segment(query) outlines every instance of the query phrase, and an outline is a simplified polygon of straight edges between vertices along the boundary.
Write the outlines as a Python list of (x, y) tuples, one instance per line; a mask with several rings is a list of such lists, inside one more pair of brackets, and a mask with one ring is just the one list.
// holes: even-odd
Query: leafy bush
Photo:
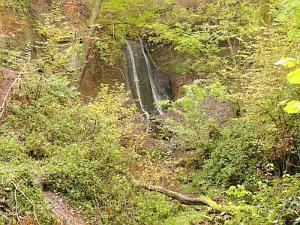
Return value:
[(32, 174), (29, 169), (23, 166), (14, 167), (11, 165), (0, 163), (0, 195), (1, 199), (0, 204), (0, 223), (7, 224), (15, 224), (17, 220), (21, 221), (26, 219), (30, 219), (34, 223), (38, 221), (39, 223), (47, 225), (51, 225), (53, 221), (47, 204), (39, 187), (35, 183), (34, 178)]
[(24, 147), (20, 145), (17, 139), (14, 135), (15, 134), (10, 133), (9, 129), (5, 129), (3, 126), (0, 132), (2, 133), (0, 136), (0, 161), (5, 162), (12, 162), (10, 163), (17, 162), (25, 158), (26, 158)]
[(185, 95), (171, 104), (170, 112), (173, 114), (173, 117), (168, 118), (168, 123), (176, 135), (176, 140), (178, 144), (184, 146), (186, 149), (202, 151), (203, 155), (205, 155), (207, 150), (209, 150), (211, 144), (218, 135), (217, 120), (217, 115), (209, 115), (209, 109), (205, 103), (205, 101), (208, 97), (213, 96), (222, 101), (229, 101), (230, 96), (220, 82), (213, 84), (204, 88), (199, 84), (195, 82), (193, 84), (184, 86)]
[(233, 124), (221, 131), (221, 136), (219, 139), (214, 145), (213, 149), (206, 160), (204, 161), (201, 169), (194, 178), (194, 184), (199, 189), (207, 187), (211, 184), (218, 186), (228, 187), (232, 185), (237, 185), (246, 182), (249, 184), (258, 177), (258, 168), (264, 166), (266, 159), (264, 155), (262, 143), (259, 140), (255, 133), (255, 127), (250, 123), (246, 124), (244, 120), (231, 123)]
[(4, 1), (4, 4), (9, 7), (15, 10), (20, 13), (25, 13), (27, 12), (32, 1), (33, 0), (8, 0)]
[(294, 176), (287, 176), (283, 179), (275, 179), (268, 185), (265, 183), (259, 182), (260, 189), (256, 192), (252, 192), (252, 201), (245, 205), (245, 202), (241, 201), (236, 202), (237, 206), (231, 205), (227, 206), (233, 214), (232, 218), (224, 223), (229, 225), (234, 224), (273, 224), (286, 225), (291, 224), (295, 225), (299, 223), (299, 208), (300, 204), (299, 197), (300, 191), (299, 178), (299, 174)]

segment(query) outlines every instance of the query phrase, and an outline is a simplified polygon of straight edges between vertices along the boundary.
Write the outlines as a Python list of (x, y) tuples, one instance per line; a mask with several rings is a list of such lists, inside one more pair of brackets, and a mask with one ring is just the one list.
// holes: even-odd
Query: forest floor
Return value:
[(53, 213), (56, 217), (57, 221), (56, 223), (66, 225), (84, 225), (86, 224), (81, 217), (80, 213), (78, 212), (69, 205), (67, 201), (58, 195), (52, 192), (48, 191), (44, 191), (43, 193), (50, 206)]
[[(36, 183), (41, 190), (45, 199), (47, 201), (52, 213), (55, 218), (55, 225), (84, 225), (88, 224), (82, 218), (82, 216), (79, 211), (74, 209), (69, 203), (66, 199), (58, 194), (48, 190), (45, 190), (42, 180), (41, 176), (36, 175), (35, 180)], [(35, 169), (32, 170), (36, 171)]]

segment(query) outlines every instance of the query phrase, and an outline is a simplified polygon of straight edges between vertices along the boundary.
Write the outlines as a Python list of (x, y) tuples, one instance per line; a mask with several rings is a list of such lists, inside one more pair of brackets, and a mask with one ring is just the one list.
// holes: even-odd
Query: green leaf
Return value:
[(296, 59), (290, 58), (283, 58), (281, 59), (276, 62), (275, 61), (275, 65), (281, 65), (287, 68), (291, 68), (296, 66), (297, 62)]
[(295, 114), (300, 113), (300, 102), (295, 100), (293, 100), (289, 102), (288, 103), (284, 109), (287, 113), (291, 114)]
[(297, 69), (291, 72), (287, 75), (287, 80), (288, 78), (289, 83), (294, 84), (300, 84), (300, 68)]

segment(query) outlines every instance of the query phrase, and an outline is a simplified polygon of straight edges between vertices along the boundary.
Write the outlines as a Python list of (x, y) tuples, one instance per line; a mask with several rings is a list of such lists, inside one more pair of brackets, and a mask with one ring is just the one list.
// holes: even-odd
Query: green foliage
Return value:
[(291, 100), (293, 101), (289, 101), (285, 107), (284, 109), (287, 113), (291, 114), (295, 114), (300, 113), (300, 103), (299, 101)]
[(201, 219), (203, 215), (198, 211), (194, 209), (190, 209), (188, 208), (184, 210), (178, 214), (172, 217), (167, 219), (164, 223), (166, 225), (175, 225), (180, 224), (185, 225), (189, 225), (192, 223)]
[(104, 62), (108, 63), (111, 58), (111, 54), (108, 43), (106, 43), (102, 41), (99, 41), (95, 42), (95, 47), (98, 52), (99, 52), (100, 56), (100, 57)]
[(276, 223), (281, 225), (288, 224), (297, 224), (299, 220), (299, 197), (299, 175), (297, 175), (281, 179), (277, 179), (273, 181), (270, 185), (260, 182), (260, 188), (258, 191), (251, 194), (252, 200), (246, 204), (242, 201), (237, 201), (238, 205), (231, 205), (227, 206), (229, 210), (233, 213), (233, 217), (228, 221), (224, 224), (269, 224)]
[(32, 1), (33, 0), (5, 0), (4, 3), (6, 6), (15, 10), (19, 13), (23, 14), (27, 12)]
[[(295, 114), (300, 113), (300, 103), (299, 101), (291, 100), (293, 101), (289, 101), (284, 109), (287, 113), (291, 114)], [(300, 84), (300, 68), (294, 70), (287, 75), (287, 80), (288, 78), (289, 83), (294, 84)], [(292, 67), (295, 65), (290, 65), (288, 66)]]
[(169, 123), (177, 135), (176, 141), (187, 149), (196, 149), (200, 151), (205, 154), (206, 150), (210, 149), (210, 145), (213, 141), (215, 133), (217, 136), (218, 130), (215, 116), (208, 117), (208, 109), (205, 104), (205, 100), (210, 97), (213, 96), (220, 100), (220, 101), (229, 100), (230, 96), (220, 82), (217, 82), (205, 88), (203, 88), (196, 82), (192, 84), (184, 86), (185, 95), (181, 98), (175, 101), (172, 105), (171, 110), (176, 114), (175, 118), (170, 118)]
[(280, 9), (276, 17), (276, 19), (280, 22), (285, 24), (287, 26), (282, 27), (281, 29), (287, 32), (289, 36), (290, 39), (295, 40), (299, 40), (300, 36), (300, 24), (299, 20), (300, 16), (300, 5), (299, 1), (293, 0), (283, 0), (285, 1), (278, 2), (278, 8)]
[(292, 68), (296, 66), (297, 64), (297, 63), (296, 59), (290, 58), (285, 58), (281, 59), (274, 64), (277, 65), (281, 65), (287, 68)]
[(184, 63), (188, 68), (188, 72), (194, 71), (199, 75), (205, 76), (216, 75), (216, 71), (228, 64), (229, 65), (232, 63), (234, 55), (229, 56), (228, 59), (220, 57), (223, 49), (229, 49), (223, 44), (234, 40), (238, 41), (238, 45), (242, 45), (249, 32), (254, 31), (257, 23), (256, 17), (257, 11), (254, 4), (248, 1), (219, 1), (205, 4), (205, 9), (200, 8), (197, 10), (191, 11), (178, 6), (174, 5), (164, 17), (160, 15), (155, 22), (145, 25), (149, 42), (154, 44), (169, 45), (175, 49), (179, 54), (183, 53), (188, 56)]
[(146, 24), (150, 23), (155, 20), (157, 15), (161, 15), (164, 11), (164, 9), (170, 5), (170, 1), (164, 1), (152, 0), (148, 1), (140, 0), (137, 1), (133, 0), (126, 1), (118, 0), (112, 0), (114, 1), (104, 2), (102, 6), (102, 11), (104, 16), (101, 17), (99, 22), (105, 25), (107, 29), (107, 33), (112, 34), (118, 40), (124, 41), (127, 36), (134, 37), (138, 34), (140, 29)]
[(1, 199), (0, 206), (0, 224), (17, 224), (17, 218), (24, 218), (26, 217), (31, 219), (31, 221), (39, 222), (43, 224), (48, 225), (52, 224), (53, 222), (49, 209), (40, 189), (35, 183), (33, 175), (27, 167), (21, 166), (14, 166), (2, 163), (0, 163), (1, 170), (0, 171), (0, 195)]
[(300, 84), (300, 68), (296, 69), (291, 72), (287, 75), (287, 80), (288, 78), (289, 83), (294, 84)]
[[(143, 205), (146, 198), (136, 196), (135, 191), (130, 180), (126, 176), (126, 166), (131, 160), (133, 153), (124, 149), (120, 144), (122, 138), (126, 139), (132, 132), (135, 126), (132, 120), (135, 113), (135, 107), (126, 107), (127, 96), (122, 86), (111, 89), (104, 85), (100, 90), (99, 97), (95, 102), (82, 106), (79, 102), (75, 91), (66, 92), (70, 87), (69, 83), (63, 78), (53, 79), (52, 75), (43, 84), (33, 81), (34, 77), (31, 73), (29, 81), (28, 76), (23, 77), (18, 99), (14, 103), (11, 115), (7, 118), (6, 125), (18, 131), (15, 137), (20, 139), (21, 143), (12, 142), (14, 152), (10, 153), (6, 145), (6, 152), (3, 152), (3, 161), (10, 157), (10, 154), (18, 154), (22, 151), (35, 160), (41, 160), (44, 166), (39, 169), (45, 173), (44, 186), (50, 190), (61, 193), (70, 199), (75, 205), (79, 206), (89, 215), (97, 215), (98, 209), (102, 211), (101, 218), (94, 216), (107, 224), (146, 224), (150, 221), (157, 224), (171, 213), (173, 207), (164, 209), (163, 204), (167, 204), (165, 200), (153, 208), (153, 204)], [(131, 210), (136, 213), (131, 220), (127, 218)], [(145, 214), (144, 210), (149, 210), (149, 215)], [(35, 90), (39, 93), (37, 98)], [(52, 84), (52, 80), (57, 81)], [(24, 99), (29, 102), (24, 103)]]
[(158, 43), (163, 41), (171, 43), (177, 46), (173, 49), (180, 52), (191, 53), (189, 54), (195, 53), (195, 54), (199, 53), (199, 50), (203, 47), (201, 43), (201, 34), (199, 31), (193, 33), (192, 29), (191, 24), (185, 23), (176, 23), (175, 22), (174, 27), (171, 28), (167, 25), (159, 23), (154, 23), (147, 25), (148, 30), (149, 29), (159, 37), (160, 38), (154, 37), (149, 39), (150, 42)]
[(76, 36), (76, 28), (71, 25), (64, 15), (60, 7), (59, 3), (53, 3), (50, 11), (46, 13), (42, 14), (42, 18), (39, 22), (38, 20), (36, 29), (39, 35), (41, 35), (44, 39), (44, 41), (38, 43), (40, 49), (38, 58), (36, 62), (37, 66), (47, 74), (55, 74), (59, 76), (70, 76), (74, 74), (79, 68), (79, 60), (81, 56), (82, 49), (82, 45), (79, 40)]
[(17, 139), (14, 135), (14, 134), (9, 131), (9, 129), (2, 127), (1, 131), (0, 144), (0, 161), (3, 162), (17, 162), (22, 159), (24, 159), (25, 153), (24, 155), (24, 150), (23, 146), (20, 146)]
[(155, 225), (164, 224), (168, 224), (167, 220), (175, 215), (176, 215), (177, 211), (178, 211), (178, 207), (175, 202), (173, 202), (167, 201), (166, 197), (162, 195), (157, 193), (143, 192), (139, 192), (136, 197), (135, 199), (136, 205), (136, 213), (138, 216), (137, 224), (144, 224), (143, 220), (148, 222), (147, 223)]
[[(274, 59), (283, 57), (282, 52), (291, 53), (297, 58), (299, 54), (299, 46), (296, 41), (286, 37), (286, 25), (276, 20), (276, 26), (266, 32), (257, 30), (251, 17), (252, 25), (248, 26), (242, 25), (243, 28), (250, 29), (245, 32), (241, 42), (243, 46), (241, 52), (235, 52), (236, 63), (233, 69), (232, 62), (222, 59), (223, 65), (215, 69), (212, 74), (222, 79), (229, 90), (235, 94), (230, 97), (239, 103), (240, 117), (221, 127), (216, 125), (213, 133), (206, 125), (208, 118), (198, 111), (203, 108), (203, 99), (205, 95), (203, 91), (194, 91), (195, 95), (190, 100), (191, 94), (187, 91), (184, 97), (179, 100), (177, 110), (185, 116), (176, 119), (179, 126), (175, 128), (183, 147), (200, 150), (200, 154), (194, 154), (193, 162), (197, 169), (191, 179), (193, 190), (214, 194), (217, 189), (228, 188), (235, 185), (229, 192), (231, 200), (239, 202), (239, 206), (232, 206), (235, 215), (225, 223), (228, 224), (270, 224), (277, 220), (282, 224), (288, 224), (289, 220), (283, 217), (281, 213), (284, 209), (277, 210), (275, 205), (282, 196), (277, 199), (270, 197), (266, 197), (255, 192), (257, 188), (257, 180), (272, 179), (272, 176), (288, 173), (297, 173), (300, 158), (293, 153), (298, 154), (297, 147), (299, 143), (296, 137), (292, 142), (289, 138), (299, 135), (299, 121), (293, 117), (286, 116), (283, 112), (285, 104), (280, 103), (289, 98), (299, 96), (298, 86), (290, 87), (285, 79), (286, 69), (279, 69), (272, 64)], [(279, 63), (289, 69), (297, 65), (297, 60), (289, 59)], [(295, 163), (295, 167), (287, 165), (286, 154)], [(185, 135), (186, 130), (197, 131), (198, 136), (192, 136), (193, 132)], [(277, 211), (269, 217), (267, 211), (275, 208)], [(195, 115), (194, 119), (186, 120), (188, 114)], [(274, 170), (269, 171), (270, 162), (274, 163)], [(205, 134), (217, 134), (208, 138)], [(272, 193), (271, 185), (267, 190)], [(202, 130), (196, 129), (200, 125)], [(275, 185), (274, 190), (280, 187)], [(294, 105), (292, 110), (297, 110)], [(254, 199), (259, 201), (254, 204)], [(294, 214), (293, 219), (297, 219)], [(218, 224), (215, 219), (214, 223)], [(226, 22), (226, 18), (222, 22)]]
[(220, 187), (228, 187), (232, 185), (237, 185), (246, 182), (249, 186), (258, 176), (258, 170), (257, 166), (258, 161), (262, 167), (265, 161), (262, 143), (260, 143), (256, 134), (256, 130), (251, 123), (247, 123), (243, 121), (232, 122), (232, 125), (225, 128), (221, 131), (220, 138), (213, 145), (212, 150), (206, 160), (202, 164), (202, 168), (196, 175), (193, 181), (196, 188), (204, 191), (209, 190), (210, 185), (214, 185)]
[[(293, 100), (288, 102), (284, 109), (287, 113), (292, 114), (296, 114), (300, 112), (300, 105), (299, 101), (298, 101)], [(290, 84), (300, 84), (300, 68), (298, 68), (293, 70), (287, 74), (287, 79)], [(297, 66), (297, 60), (290, 58), (286, 58), (288, 59), (282, 59), (275, 63), (275, 65), (281, 65), (287, 68), (293, 68)]]
[[(8, 49), (0, 49), (0, 65), (3, 67), (11, 68), (15, 69), (19, 69), (19, 66), (24, 64), (23, 63), (27, 60), (26, 59), (28, 60), (28, 55), (21, 51), (12, 50)], [(28, 47), (30, 47), (29, 45)]]
[(244, 198), (248, 196), (251, 196), (252, 194), (252, 193), (246, 190), (244, 185), (239, 185), (235, 186), (231, 186), (226, 192), (227, 195), (238, 199)]

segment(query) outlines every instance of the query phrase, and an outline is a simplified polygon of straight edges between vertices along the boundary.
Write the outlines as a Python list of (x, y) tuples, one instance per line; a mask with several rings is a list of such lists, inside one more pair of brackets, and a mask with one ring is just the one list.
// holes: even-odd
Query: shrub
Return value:
[(0, 223), (7, 224), (15, 224), (18, 217), (20, 221), (21, 220), (26, 218), (31, 218), (31, 220), (36, 222), (38, 220), (40, 224), (51, 225), (53, 220), (47, 204), (39, 187), (35, 184), (33, 175), (29, 172), (28, 168), (22, 166), (16, 167), (9, 165), (1, 163), (0, 166), (0, 195), (1, 199), (0, 204)]

